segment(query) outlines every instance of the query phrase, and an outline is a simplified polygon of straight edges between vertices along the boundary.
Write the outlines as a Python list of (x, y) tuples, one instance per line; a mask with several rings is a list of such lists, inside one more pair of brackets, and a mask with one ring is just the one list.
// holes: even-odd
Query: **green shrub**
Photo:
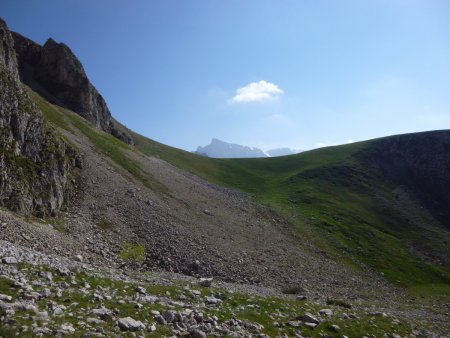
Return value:
[(132, 263), (141, 264), (145, 261), (146, 255), (145, 249), (143, 245), (139, 244), (129, 243), (125, 243), (122, 250), (119, 254), (120, 258), (128, 263)]

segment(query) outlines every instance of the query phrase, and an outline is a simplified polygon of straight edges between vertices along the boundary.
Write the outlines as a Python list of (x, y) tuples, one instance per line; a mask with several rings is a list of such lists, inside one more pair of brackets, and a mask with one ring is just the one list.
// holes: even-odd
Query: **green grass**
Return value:
[(29, 88), (28, 92), (30, 96), (44, 115), (45, 121), (50, 122), (60, 128), (73, 133), (73, 131), (70, 127), (66, 120), (65, 115), (61, 112), (59, 108), (49, 103), (36, 93)]
[(0, 294), (2, 294), (11, 295), (14, 299), (17, 295), (17, 289), (13, 287), (14, 285), (13, 281), (8, 278), (6, 278), (2, 276), (0, 276)]
[(145, 247), (143, 245), (134, 243), (124, 243), (122, 251), (119, 254), (119, 258), (127, 262), (132, 263), (140, 264), (144, 262), (146, 257)]

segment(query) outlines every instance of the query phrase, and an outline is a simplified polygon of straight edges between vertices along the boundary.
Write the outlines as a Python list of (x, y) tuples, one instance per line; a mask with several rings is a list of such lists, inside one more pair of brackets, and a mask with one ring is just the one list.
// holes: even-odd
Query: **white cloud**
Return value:
[(236, 90), (236, 95), (230, 101), (237, 102), (257, 102), (270, 101), (275, 99), (279, 97), (283, 92), (278, 86), (272, 83), (262, 80), (263, 81), (249, 83), (249, 84)]
[(348, 139), (347, 142), (347, 144), (350, 144), (356, 142), (352, 139)]

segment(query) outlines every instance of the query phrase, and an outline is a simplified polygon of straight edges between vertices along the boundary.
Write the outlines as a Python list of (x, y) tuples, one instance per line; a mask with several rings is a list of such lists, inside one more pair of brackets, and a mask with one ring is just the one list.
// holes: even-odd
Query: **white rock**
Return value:
[(319, 324), (319, 320), (310, 313), (306, 312), (300, 319), (306, 323), (308, 323)]
[(12, 297), (8, 295), (0, 294), (0, 301), (12, 302), (10, 301), (12, 301)]
[(145, 325), (140, 321), (134, 320), (134, 319), (130, 317), (126, 317), (124, 318), (120, 318), (118, 321), (118, 325), (121, 330), (126, 331), (136, 331), (140, 329), (145, 329)]
[(333, 315), (333, 311), (330, 309), (321, 309), (319, 312), (320, 315), (332, 316)]
[(18, 260), (14, 257), (5, 257), (1, 259), (4, 264), (17, 264), (18, 262)]

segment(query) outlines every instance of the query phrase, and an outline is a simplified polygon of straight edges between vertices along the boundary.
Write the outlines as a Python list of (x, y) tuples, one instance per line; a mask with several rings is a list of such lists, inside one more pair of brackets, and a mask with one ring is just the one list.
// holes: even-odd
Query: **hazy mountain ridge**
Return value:
[(296, 151), (289, 148), (280, 148), (264, 151), (256, 147), (252, 147), (244, 146), (238, 144), (234, 144), (222, 141), (216, 138), (213, 138), (210, 144), (203, 147), (199, 146), (195, 152), (197, 154), (214, 158), (248, 158), (271, 157), (291, 155), (295, 154), (301, 151)]

